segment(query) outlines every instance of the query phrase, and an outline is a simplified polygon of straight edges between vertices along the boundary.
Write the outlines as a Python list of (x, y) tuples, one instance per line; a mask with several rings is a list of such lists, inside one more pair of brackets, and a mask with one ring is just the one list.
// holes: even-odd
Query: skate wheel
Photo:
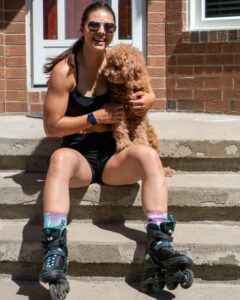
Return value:
[(49, 289), (50, 299), (53, 300), (58, 300), (57, 289), (57, 285), (54, 283), (53, 283), (49, 285)]
[(180, 286), (185, 289), (186, 289), (190, 288), (193, 283), (194, 278), (194, 274), (193, 273), (190, 269), (186, 269), (182, 271), (183, 277), (182, 281), (180, 282)]
[(165, 282), (161, 281), (156, 281), (152, 284), (152, 288), (154, 292), (159, 293), (163, 290), (165, 286)]
[(145, 293), (149, 293), (151, 289), (151, 284), (150, 283), (146, 283), (143, 281), (141, 282), (140, 283), (139, 288), (141, 292)]
[(70, 288), (68, 280), (65, 278), (63, 278), (61, 279), (55, 283), (51, 283), (49, 286), (49, 292), (51, 299), (52, 300), (64, 300), (69, 292), (70, 290)]
[(175, 290), (178, 286), (178, 282), (166, 282), (166, 285), (167, 289), (171, 290)]

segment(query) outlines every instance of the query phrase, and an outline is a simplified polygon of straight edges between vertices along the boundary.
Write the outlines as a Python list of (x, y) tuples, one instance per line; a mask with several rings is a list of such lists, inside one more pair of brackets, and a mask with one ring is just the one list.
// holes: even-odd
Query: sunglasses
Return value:
[(95, 21), (92, 21), (87, 24), (87, 25), (90, 32), (98, 32), (100, 28), (101, 24), (103, 24), (105, 32), (108, 34), (112, 34), (114, 33), (116, 29), (116, 25), (113, 23), (103, 23)]

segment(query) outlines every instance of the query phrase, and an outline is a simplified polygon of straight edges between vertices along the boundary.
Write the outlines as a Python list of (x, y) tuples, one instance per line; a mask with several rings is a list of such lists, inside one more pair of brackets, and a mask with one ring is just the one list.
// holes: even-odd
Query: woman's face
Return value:
[(82, 36), (84, 37), (84, 44), (89, 47), (100, 50), (104, 50), (111, 42), (113, 38), (115, 27), (114, 19), (112, 15), (112, 14), (105, 10), (101, 10), (94, 11), (90, 14), (88, 19), (86, 23), (81, 29)]

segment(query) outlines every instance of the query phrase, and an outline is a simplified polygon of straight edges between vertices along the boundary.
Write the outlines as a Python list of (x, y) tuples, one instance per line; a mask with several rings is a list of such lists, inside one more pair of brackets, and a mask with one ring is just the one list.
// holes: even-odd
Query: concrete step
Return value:
[[(216, 220), (214, 221), (240, 221), (240, 188), (239, 184), (240, 180), (240, 172), (232, 173), (225, 172), (211, 173), (207, 172), (203, 173), (196, 173), (192, 172), (188, 173), (178, 172), (175, 176), (168, 178), (169, 194), (169, 210), (175, 215), (178, 220), (183, 221)], [(141, 205), (140, 184), (116, 187), (96, 184), (93, 184), (85, 188), (71, 190), (71, 206), (70, 219), (83, 220), (94, 220), (94, 222), (100, 222), (144, 219)], [(7, 219), (29, 219), (29, 222), (36, 223), (42, 222), (42, 190), (45, 178), (45, 174), (39, 173), (27, 173), (20, 171), (0, 171), (0, 218)]]
[[(95, 225), (87, 222), (71, 222), (68, 228), (69, 268), (68, 273), (71, 276), (122, 276), (130, 278), (137, 278), (142, 274), (146, 240), (145, 228), (143, 222), (127, 222), (123, 223)], [(194, 269), (195, 277), (207, 280), (225, 280), (238, 279), (240, 275), (240, 224), (221, 224), (212, 222), (210, 223), (178, 223), (174, 236), (174, 247), (178, 250), (192, 258), (194, 262)], [(26, 279), (30, 280), (37, 279), (42, 263), (42, 253), (40, 245), (40, 240), (41, 228), (22, 221), (4, 221), (0, 220), (0, 274), (10, 274), (16, 279)]]
[[(160, 139), (162, 157), (164, 165), (169, 165), (177, 170), (194, 171), (240, 171), (240, 118), (237, 116), (225, 116), (198, 114), (172, 113), (149, 113), (150, 119)], [(42, 120), (38, 119), (28, 118), (24, 116), (0, 116), (0, 169), (21, 169), (34, 172), (45, 172), (47, 169), (49, 156), (60, 144), (60, 139), (54, 138), (45, 138), (42, 126)]]
[[(179, 287), (173, 291), (164, 290), (159, 294), (146, 295), (139, 292), (137, 283), (127, 282), (123, 279), (103, 278), (91, 278), (93, 277), (80, 280), (69, 279), (70, 291), (66, 300), (92, 300), (96, 299), (101, 300), (120, 300), (124, 299), (129, 300), (142, 300), (159, 299), (170, 300), (174, 299), (183, 300), (203, 300), (207, 299), (216, 300), (222, 299), (227, 300), (236, 300), (239, 298), (240, 290), (240, 286), (239, 282), (214, 282), (196, 281), (190, 289), (186, 290)], [(14, 300), (27, 299), (37, 300), (48, 299), (48, 286), (41, 283), (28, 281), (14, 281), (9, 278), (0, 278), (0, 284), (1, 296), (3, 300), (8, 299)]]

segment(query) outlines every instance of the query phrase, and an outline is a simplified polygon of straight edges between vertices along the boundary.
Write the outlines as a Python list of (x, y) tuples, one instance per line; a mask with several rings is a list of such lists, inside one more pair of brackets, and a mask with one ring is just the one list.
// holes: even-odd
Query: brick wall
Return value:
[(240, 30), (218, 31), (211, 31), (189, 32), (186, 30), (187, 8), (187, 0), (166, 0), (166, 56), (167, 64), (166, 81), (167, 79), (166, 87), (167, 109), (173, 111), (206, 112), (213, 113), (240, 114)]
[[(147, 63), (152, 83), (157, 99), (152, 109), (157, 110), (224, 113), (231, 114), (240, 114), (240, 30), (200, 32), (187, 32), (187, 0), (148, 0), (147, 5)], [(15, 113), (37, 113), (42, 111), (42, 105), (44, 100), (45, 92), (37, 89), (28, 90), (27, 85), (26, 50), (26, 35), (25, 0), (0, 0), (0, 112)]]

